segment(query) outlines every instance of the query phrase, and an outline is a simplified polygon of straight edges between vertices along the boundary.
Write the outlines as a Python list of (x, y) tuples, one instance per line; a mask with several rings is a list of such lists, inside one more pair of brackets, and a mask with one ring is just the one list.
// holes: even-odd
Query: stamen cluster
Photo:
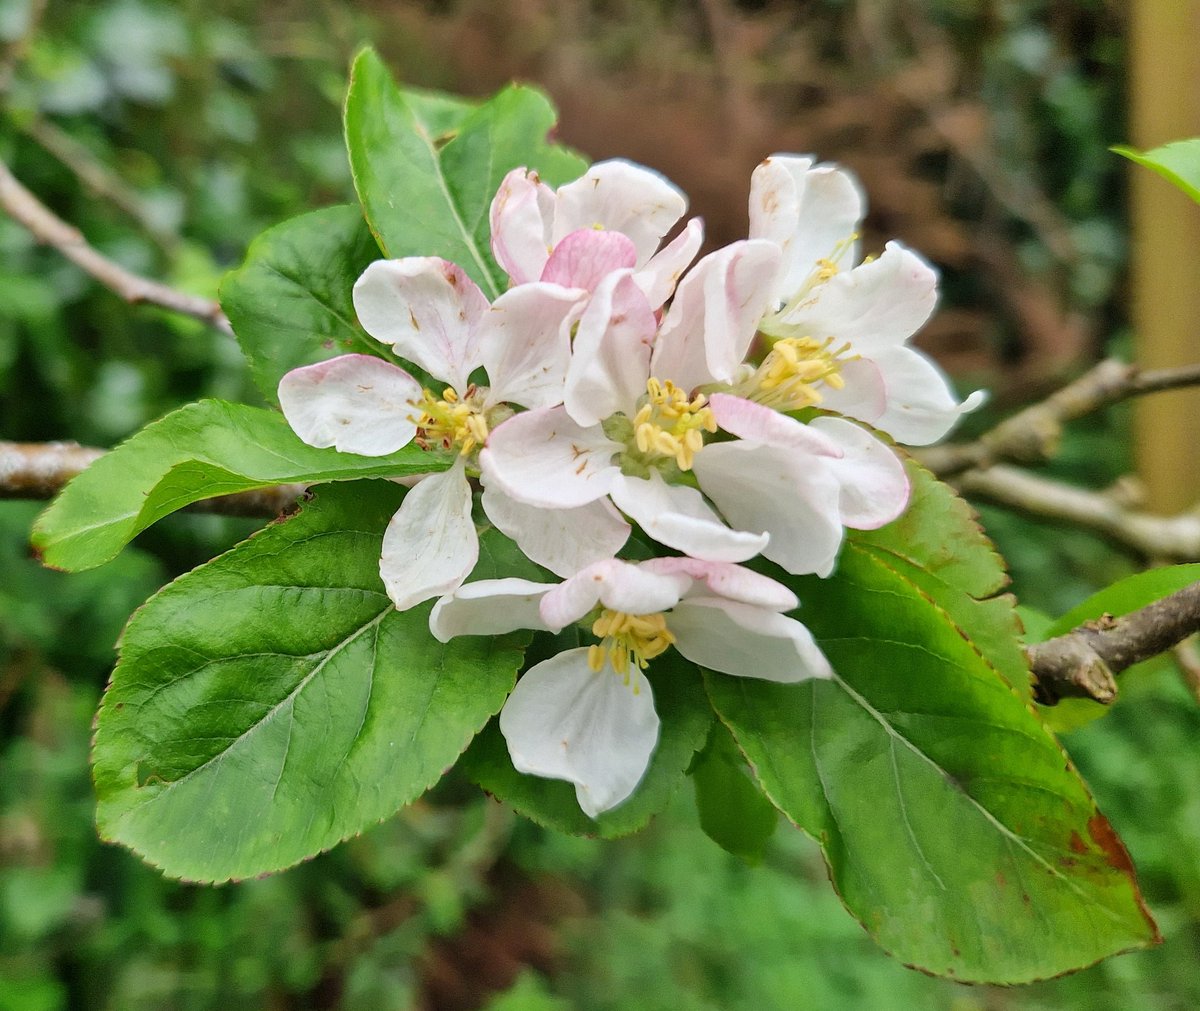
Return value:
[(675, 636), (667, 629), (665, 617), (662, 613), (635, 615), (605, 608), (592, 624), (592, 632), (603, 641), (588, 648), (588, 662), (590, 670), (600, 672), (608, 659), (614, 671), (629, 683), (631, 665), (642, 670), (648, 668), (648, 661), (666, 651), (675, 641)]
[(666, 458), (673, 458), (680, 470), (691, 470), (696, 453), (703, 447), (703, 432), (716, 433), (717, 423), (704, 395), (698, 394), (690, 400), (686, 393), (669, 380), (663, 382), (652, 376), (647, 381), (647, 400), (638, 411), (633, 420), (633, 433), (637, 449), (644, 454), (653, 454)]

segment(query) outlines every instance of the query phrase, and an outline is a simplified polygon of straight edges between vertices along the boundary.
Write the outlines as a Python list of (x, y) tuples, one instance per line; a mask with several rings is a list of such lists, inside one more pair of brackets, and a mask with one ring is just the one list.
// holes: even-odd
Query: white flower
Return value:
[[(661, 325), (630, 268), (609, 273), (594, 292), (578, 324), (562, 405), (521, 413), (494, 429), (480, 458), (485, 484), (538, 511), (580, 509), (610, 502), (658, 541), (696, 558), (725, 562), (741, 562), (760, 552), (796, 573), (832, 571), (845, 524), (868, 529), (893, 520), (907, 504), (908, 482), (898, 458), (872, 435), (840, 419), (820, 419), (806, 426), (752, 400), (767, 378), (744, 375), (743, 361), (770, 300), (781, 253), (775, 243), (761, 240), (735, 243), (704, 258), (684, 277)], [(518, 519), (509, 525), (497, 524), (524, 548), (537, 536)], [(562, 576), (577, 570), (564, 560), (549, 558), (542, 563)], [(732, 442), (712, 442), (718, 427), (739, 438)], [(694, 393), (697, 388), (728, 392)]]
[[(362, 326), (373, 336), (447, 386), (438, 394), (424, 388), (404, 369), (369, 355), (345, 355), (288, 372), (280, 381), (279, 398), (285, 417), (298, 436), (309, 445), (369, 456), (387, 456), (415, 439), (424, 449), (456, 453), (452, 467), (424, 478), (407, 495), (385, 532), (379, 572), (395, 606), (401, 610), (458, 586), (474, 566), (479, 555), (468, 472), (491, 427), (513, 412), (509, 404), (541, 409), (560, 402), (570, 349), (569, 327), (584, 292), (548, 283), (525, 284), (504, 293), (491, 306), (476, 284), (456, 265), (434, 257), (412, 257), (372, 263), (354, 285), (353, 300)], [(475, 386), (470, 375), (482, 366), (491, 385)]]
[(806, 387), (782, 392), (778, 406), (786, 410), (815, 404), (868, 422), (905, 444), (924, 445), (944, 437), (962, 414), (982, 404), (983, 393), (977, 392), (958, 404), (944, 375), (928, 358), (906, 344), (934, 311), (938, 275), (926, 261), (897, 242), (889, 243), (880, 257), (858, 265), (858, 230), (865, 213), (865, 200), (851, 174), (833, 165), (815, 165), (811, 157), (776, 155), (762, 162), (753, 173), (750, 200), (750, 237), (772, 241), (782, 250), (783, 266), (772, 289), (771, 307), (760, 323), (761, 332), (776, 339), (775, 350), (812, 363), (812, 377)]
[(514, 578), (468, 583), (437, 602), (430, 617), (430, 629), (441, 642), (462, 634), (496, 634), (520, 627), (557, 632), (578, 621), (589, 625), (598, 643), (561, 653), (534, 666), (522, 676), (499, 716), (513, 765), (523, 773), (572, 782), (582, 810), (592, 818), (628, 799), (643, 776), (658, 739), (659, 722), (645, 668), (671, 646), (694, 663), (716, 672), (786, 683), (833, 676), (831, 668), (805, 626), (782, 613), (798, 606), (794, 594), (780, 583), (735, 564), (673, 557), (634, 563), (610, 559), (593, 564), (557, 586)]
[(676, 239), (659, 251), (659, 243), (686, 211), (686, 197), (656, 172), (623, 160), (610, 160), (592, 165), (580, 179), (552, 191), (534, 172), (516, 168), (505, 177), (490, 208), (491, 242), (495, 258), (516, 285), (540, 281), (593, 291), (613, 269), (629, 269), (654, 309), (660, 308), (670, 295), (677, 280), (696, 255), (703, 240), (700, 219), (692, 219)]

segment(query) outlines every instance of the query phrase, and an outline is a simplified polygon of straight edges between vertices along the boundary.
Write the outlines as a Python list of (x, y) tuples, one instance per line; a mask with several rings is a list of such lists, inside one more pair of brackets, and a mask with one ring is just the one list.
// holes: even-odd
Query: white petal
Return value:
[(562, 402), (564, 381), (570, 354), (570, 322), (584, 292), (554, 285), (534, 282), (517, 286), (500, 295), (481, 321), (478, 352), (489, 379), (488, 406), (506, 401), (529, 408), (548, 407)]
[(381, 359), (366, 355), (346, 355), (290, 371), (282, 377), (278, 389), (281, 408), (291, 428), (308, 445), (368, 456), (381, 456), (393, 453), (411, 441), (416, 431), (414, 402), (421, 397), (421, 387), (407, 372)]
[(887, 406), (887, 392), (879, 367), (872, 361), (866, 358), (858, 358), (844, 362), (839, 369), (839, 374), (844, 383), (841, 389), (822, 384), (819, 391), (821, 396), (820, 407), (868, 422), (878, 427), (877, 421), (883, 414)]
[(784, 683), (792, 683), (808, 679), (833, 677), (833, 670), (806, 627), (799, 622), (776, 612), (746, 604), (711, 598), (692, 598), (680, 603), (667, 617), (668, 629), (676, 636), (675, 647), (681, 654), (700, 666), (723, 673)]
[(700, 596), (710, 597), (715, 596), (780, 612), (792, 610), (800, 605), (794, 593), (782, 584), (766, 576), (740, 565), (722, 562), (711, 562), (685, 556), (654, 558), (641, 563), (642, 568), (661, 573), (684, 573), (697, 582), (688, 589), (684, 599)]
[(906, 508), (910, 492), (909, 482), (903, 464), (894, 451), (865, 429), (846, 420), (832, 417), (821, 417), (813, 420), (809, 425), (837, 442), (843, 451), (841, 457), (828, 461), (827, 465), (840, 484), (839, 509), (842, 524), (858, 529), (876, 529), (897, 518)]
[(527, 505), (514, 499), (496, 487), (488, 485), (483, 492), (482, 505), (487, 516), (498, 529), (516, 542), (527, 558), (563, 577), (572, 575), (591, 564), (614, 556), (628, 540), (630, 528), (606, 497), (571, 509), (548, 509)]
[(575, 421), (584, 426), (596, 425), (617, 412), (633, 413), (639, 397), (646, 393), (651, 348), (657, 327), (654, 313), (641, 290), (633, 280), (630, 271), (620, 271), (607, 276), (594, 293), (579, 323), (567, 372), (564, 400), (567, 411)]
[(517, 285), (538, 280), (547, 261), (550, 248), (550, 233), (554, 198), (553, 191), (540, 181), (536, 173), (518, 167), (507, 174), (490, 206), (491, 244), (496, 260)]
[(613, 457), (624, 448), (606, 437), (599, 426), (585, 427), (576, 424), (561, 407), (539, 409), (516, 415), (493, 430), (480, 457), (480, 465), (489, 487), (495, 487), (521, 502), (544, 508), (571, 508), (584, 505), (606, 495), (620, 469), (613, 464)]
[(680, 190), (656, 172), (624, 160), (611, 160), (594, 164), (579, 180), (560, 187), (557, 192), (552, 240), (555, 245), (571, 232), (583, 228), (601, 228), (625, 233), (633, 242), (637, 251), (637, 266), (645, 264), (656, 250), (662, 238), (686, 211), (687, 201)]
[(608, 274), (620, 269), (632, 269), (636, 262), (636, 250), (631, 239), (619, 232), (586, 228), (569, 233), (555, 247), (541, 275), (541, 280), (572, 288), (594, 290)]
[(730, 530), (695, 488), (682, 485), (668, 485), (656, 471), (651, 471), (649, 479), (617, 475), (610, 492), (612, 501), (650, 536), (659, 542), (693, 557), (712, 561), (735, 562), (744, 561), (760, 553), (770, 539), (766, 534)]
[(504, 578), (467, 583), (441, 597), (434, 606), (429, 619), (430, 630), (437, 640), (444, 643), (459, 635), (498, 635), (518, 629), (548, 630), (539, 613), (540, 598), (554, 585), (515, 578)]
[(836, 345), (848, 340), (854, 353), (873, 358), (874, 352), (903, 344), (925, 324), (936, 306), (938, 277), (935, 269), (919, 256), (896, 242), (890, 242), (879, 258), (838, 274), (814, 287), (811, 297), (782, 318), (818, 340), (833, 336)]
[(589, 668), (586, 648), (566, 651), (538, 664), (524, 674), (501, 712), (499, 724), (515, 768), (522, 773), (573, 782), (580, 807), (592, 818), (618, 805), (632, 794), (644, 774), (658, 740), (659, 723), (649, 682), (635, 669), (628, 684), (607, 665), (598, 673)]
[(774, 279), (779, 263), (779, 246), (763, 240), (738, 241), (703, 258), (683, 279), (665, 318), (656, 343), (651, 372), (661, 379), (670, 379), (686, 391), (711, 381), (730, 382), (744, 359), (757, 330), (758, 323), (771, 304)]
[(478, 558), (478, 537), (471, 516), (472, 496), (461, 457), (449, 470), (428, 477), (410, 490), (385, 531), (380, 564), (380, 573), (388, 593), (398, 610), (405, 610), (424, 600), (443, 594), (459, 586), (474, 567)]
[(742, 398), (727, 394), (713, 394), (709, 399), (709, 405), (720, 428), (750, 443), (768, 445), (805, 454), (835, 458), (841, 451), (837, 444), (817, 430), (775, 410)]
[(477, 327), (488, 307), (487, 298), (459, 266), (435, 257), (413, 257), (378, 261), (370, 264), (354, 285), (353, 300), (361, 324), (374, 338), (394, 346), (396, 353), (462, 393), (467, 387), (469, 374), (480, 364)]
[(843, 244), (839, 263), (844, 268), (858, 262), (858, 244), (855, 237), (865, 209), (865, 198), (853, 175), (833, 165), (813, 166), (811, 158), (775, 154), (756, 168), (752, 176), (750, 203), (750, 237), (770, 239), (779, 244), (783, 252), (783, 267), (773, 291), (780, 301), (796, 293), (809, 280), (822, 258), (838, 256), (839, 244)]
[(909, 445), (927, 445), (944, 437), (954, 426), (961, 415), (976, 409), (985, 401), (985, 394), (981, 391), (974, 392), (961, 403), (957, 403), (949, 382), (940, 369), (921, 353), (909, 347), (896, 347), (873, 353), (872, 360), (882, 376), (886, 397), (886, 409), (872, 424), (893, 436), (898, 442)]
[(824, 457), (800, 454), (791, 449), (737, 441), (709, 445), (695, 458), (694, 469), (703, 491), (734, 529), (768, 532), (771, 540), (761, 553), (794, 574), (815, 573), (824, 576), (832, 571), (843, 534), (839, 510), (840, 484), (829, 470)]
[(653, 614), (674, 607), (691, 584), (691, 578), (684, 573), (659, 573), (638, 564), (615, 559), (610, 559), (593, 564), (567, 580), (546, 594), (541, 605), (541, 617), (554, 632), (582, 618), (599, 604), (612, 610), (630, 614)]
[(693, 261), (703, 242), (703, 225), (701, 219), (693, 218), (675, 239), (652, 257), (633, 277), (645, 294), (651, 307), (658, 310), (671, 295), (684, 272)]

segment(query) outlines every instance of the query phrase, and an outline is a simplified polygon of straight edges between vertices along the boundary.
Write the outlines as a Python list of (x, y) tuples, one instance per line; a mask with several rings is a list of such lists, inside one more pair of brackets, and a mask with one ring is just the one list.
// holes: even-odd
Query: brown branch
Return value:
[(1134, 396), (1200, 384), (1200, 364), (1145, 371), (1138, 366), (1111, 357), (1100, 362), (1084, 374), (1043, 401), (1028, 407), (1007, 419), (973, 442), (930, 447), (914, 454), (934, 473), (944, 477), (973, 468), (986, 468), (999, 461), (1010, 460), (1028, 463), (1045, 461), (1056, 453), (1065, 423)]
[(1036, 683), (1036, 695), (1039, 702), (1051, 706), (1065, 697), (1089, 698), (1104, 704), (1111, 703), (1117, 695), (1116, 675), (1135, 664), (1167, 651), (1200, 629), (1200, 581), (1120, 618), (1105, 615), (1066, 634), (1025, 648)]
[[(0, 441), (0, 499), (49, 499), (59, 492), (65, 484), (103, 454), (103, 450), (85, 447), (73, 442), (33, 444)], [(204, 500), (187, 507), (193, 511), (208, 512), (225, 515), (263, 517), (272, 518), (292, 508), (305, 489), (304, 485), (290, 484), (263, 488)]]
[(28, 230), (40, 242), (54, 247), (78, 266), (130, 304), (151, 304), (198, 319), (228, 334), (233, 334), (230, 324), (216, 301), (184, 293), (131, 272), (92, 247), (78, 230), (54, 214), (14, 177), (6, 164), (0, 161), (0, 206)]
[(1070, 524), (1097, 532), (1113, 543), (1132, 550), (1148, 559), (1179, 562), (1200, 560), (1200, 515), (1186, 512), (1173, 516), (1161, 516), (1131, 508), (1117, 494), (1086, 490), (1039, 476), (1010, 465), (998, 464), (983, 470), (969, 470), (952, 481), (966, 497), (995, 504), (1043, 519)]

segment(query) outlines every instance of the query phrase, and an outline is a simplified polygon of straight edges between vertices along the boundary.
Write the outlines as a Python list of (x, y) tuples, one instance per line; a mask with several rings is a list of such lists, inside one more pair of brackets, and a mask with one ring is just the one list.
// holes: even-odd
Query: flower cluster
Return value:
[[(788, 682), (831, 675), (830, 667), (802, 623), (787, 615), (799, 602), (784, 585), (741, 565), (760, 554), (791, 574), (830, 574), (846, 528), (871, 529), (894, 520), (907, 506), (909, 487), (902, 463), (878, 432), (917, 446), (940, 439), (980, 396), (958, 403), (937, 367), (907, 344), (936, 304), (936, 273), (920, 256), (893, 242), (876, 258), (857, 263), (863, 197), (849, 173), (802, 157), (774, 156), (752, 175), (749, 236), (695, 261), (704, 235), (696, 218), (663, 244), (687, 210), (684, 196), (657, 173), (620, 160), (596, 164), (579, 180), (554, 190), (524, 168), (507, 174), (490, 208), (492, 253), (511, 283), (492, 303), (459, 266), (431, 256), (371, 263), (353, 288), (362, 327), (429, 379), (370, 355), (347, 355), (289, 372), (278, 387), (281, 406), (294, 431), (310, 445), (370, 456), (387, 455), (412, 442), (431, 454), (431, 472), (411, 489), (385, 532), (380, 568), (388, 594), (401, 610), (436, 596), (429, 627), (439, 640), (525, 628), (555, 632), (579, 623), (596, 641), (537, 664), (523, 675), (499, 718), (513, 762), (522, 772), (570, 781), (583, 810), (593, 817), (625, 800), (638, 785), (657, 742), (659, 725), (645, 668), (669, 648), (713, 672)], [(561, 583), (506, 579), (465, 583), (478, 558), (472, 479), (485, 517)], [(618, 559), (635, 525), (667, 552), (638, 563)]]

